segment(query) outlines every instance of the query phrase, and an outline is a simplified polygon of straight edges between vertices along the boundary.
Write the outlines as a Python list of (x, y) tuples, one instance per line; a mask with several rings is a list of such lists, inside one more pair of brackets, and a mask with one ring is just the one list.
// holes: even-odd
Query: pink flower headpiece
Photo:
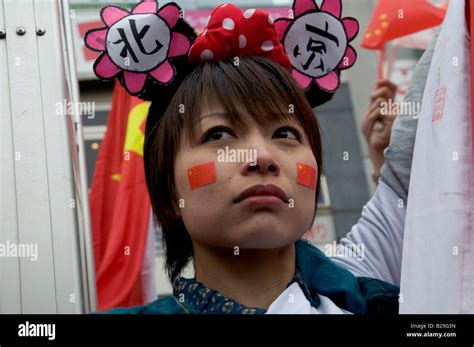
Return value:
[(94, 71), (99, 78), (106, 80), (117, 78), (131, 95), (143, 96), (149, 88), (156, 86), (163, 88), (181, 82), (176, 77), (179, 72), (174, 62), (179, 58), (190, 64), (206, 61), (219, 60), (242, 56), (261, 56), (272, 60), (289, 70), (300, 86), (313, 106), (318, 103), (312, 101), (317, 93), (334, 93), (340, 83), (340, 70), (348, 69), (355, 63), (357, 55), (350, 43), (358, 33), (359, 27), (357, 20), (349, 17), (341, 18), (342, 7), (341, 0), (324, 0), (320, 8), (316, 5), (315, 0), (294, 0), (292, 18), (281, 18), (274, 20), (267, 12), (257, 9), (249, 9), (243, 11), (231, 4), (219, 5), (211, 14), (207, 26), (197, 38), (194, 31), (183, 19), (183, 10), (175, 3), (168, 3), (160, 8), (155, 0), (140, 2), (130, 11), (112, 5), (102, 9), (101, 17), (106, 27), (93, 29), (87, 32), (85, 38), (86, 47), (102, 53), (94, 64)]

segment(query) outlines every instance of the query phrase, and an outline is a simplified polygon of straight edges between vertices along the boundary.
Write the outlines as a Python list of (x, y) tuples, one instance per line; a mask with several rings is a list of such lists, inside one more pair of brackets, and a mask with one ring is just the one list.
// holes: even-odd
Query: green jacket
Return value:
[[(399, 288), (392, 284), (380, 280), (363, 277), (356, 277), (347, 270), (335, 264), (317, 248), (305, 241), (296, 241), (296, 268), (309, 290), (328, 297), (339, 307), (355, 314), (398, 314), (398, 302)], [(202, 312), (194, 306), (185, 302), (180, 302), (175, 296), (167, 295), (146, 305), (127, 308), (116, 308), (101, 313), (114, 314), (198, 314)], [(319, 301), (316, 295), (316, 300), (313, 300), (313, 306), (318, 307)]]

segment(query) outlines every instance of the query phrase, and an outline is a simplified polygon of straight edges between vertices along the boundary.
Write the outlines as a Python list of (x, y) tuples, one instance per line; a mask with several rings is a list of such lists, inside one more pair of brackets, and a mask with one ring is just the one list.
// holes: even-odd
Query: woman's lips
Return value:
[(289, 199), (286, 194), (282, 189), (275, 185), (271, 184), (264, 185), (260, 184), (261, 185), (255, 185), (247, 189), (240, 193), (238, 197), (234, 200), (235, 204), (243, 201), (247, 204), (254, 205), (274, 205), (283, 203), (287, 203)]
[(284, 204), (284, 202), (279, 198), (275, 196), (267, 195), (269, 196), (253, 196), (242, 200), (241, 203), (245, 205), (246, 206), (274, 206)]

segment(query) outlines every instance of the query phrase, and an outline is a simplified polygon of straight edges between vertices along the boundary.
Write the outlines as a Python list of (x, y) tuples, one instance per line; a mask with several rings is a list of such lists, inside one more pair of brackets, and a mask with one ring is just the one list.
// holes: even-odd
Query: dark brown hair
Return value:
[[(148, 188), (154, 215), (162, 230), (166, 257), (165, 267), (172, 282), (176, 279), (193, 255), (192, 242), (181, 218), (176, 215), (173, 206), (178, 206), (174, 176), (174, 165), (179, 146), (181, 136), (185, 136), (190, 143), (194, 143), (193, 123), (200, 118), (201, 104), (203, 100), (219, 100), (223, 106), (232, 125), (241, 128), (245, 128), (242, 116), (243, 111), (248, 112), (260, 126), (272, 121), (278, 121), (292, 118), (296, 120), (305, 132), (317, 162), (318, 168), (316, 195), (316, 207), (320, 188), (320, 176), (322, 169), (322, 149), (319, 125), (311, 108), (304, 95), (289, 72), (269, 59), (258, 57), (242, 57), (237, 60), (218, 61), (203, 63), (185, 78), (173, 97), (163, 115), (149, 135), (146, 141), (145, 166)], [(315, 207), (313, 218), (317, 212)]]

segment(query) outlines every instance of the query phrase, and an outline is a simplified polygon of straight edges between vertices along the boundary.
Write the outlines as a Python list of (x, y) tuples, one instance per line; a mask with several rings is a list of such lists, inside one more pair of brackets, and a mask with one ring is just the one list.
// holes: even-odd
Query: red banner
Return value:
[(140, 276), (147, 237), (150, 213), (150, 203), (144, 174), (143, 157), (144, 132), (149, 103), (128, 95), (118, 82), (116, 83), (113, 95), (112, 106), (107, 125), (107, 129), (96, 164), (90, 194), (91, 215), (93, 232), (94, 250), (99, 311), (117, 307), (127, 307), (143, 304), (141, 278)]

